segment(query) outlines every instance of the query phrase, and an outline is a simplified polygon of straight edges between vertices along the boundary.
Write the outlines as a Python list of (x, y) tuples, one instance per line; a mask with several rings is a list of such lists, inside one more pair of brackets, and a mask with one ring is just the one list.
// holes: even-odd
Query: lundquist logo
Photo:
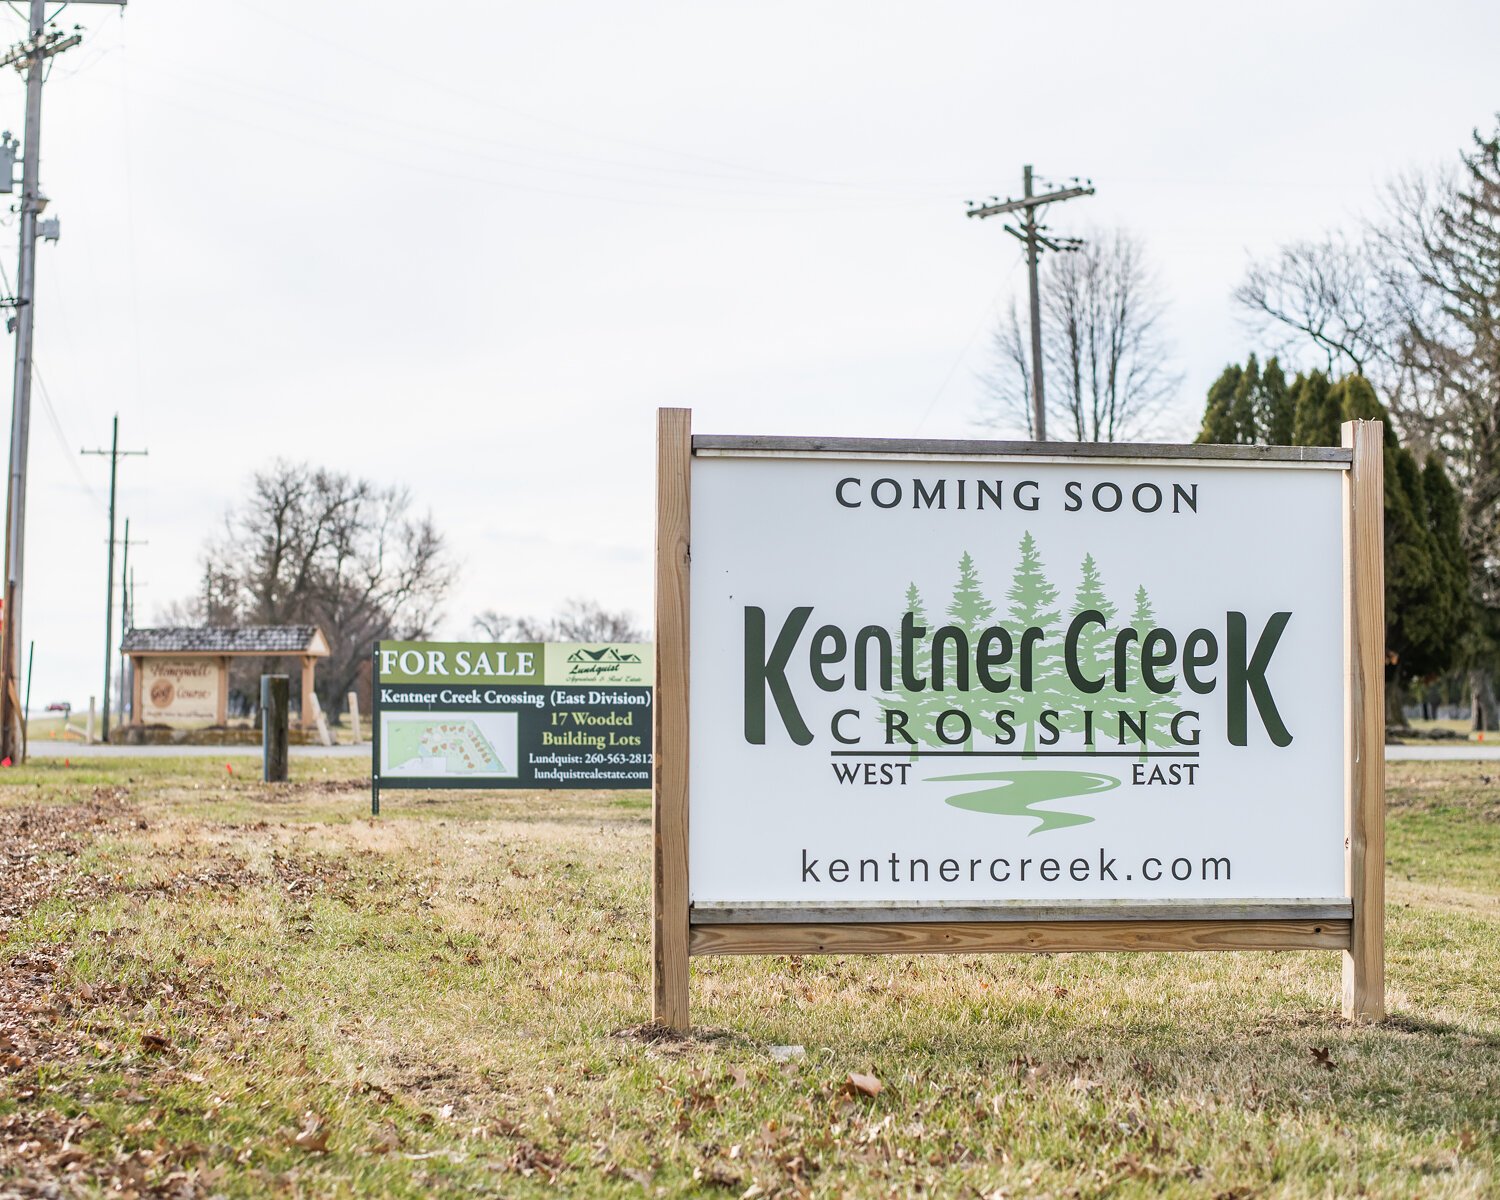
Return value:
[(632, 650), (607, 645), (598, 647), (580, 646), (566, 656), (567, 669), (566, 674), (567, 681), (638, 684), (647, 682), (644, 661), (641, 655)]

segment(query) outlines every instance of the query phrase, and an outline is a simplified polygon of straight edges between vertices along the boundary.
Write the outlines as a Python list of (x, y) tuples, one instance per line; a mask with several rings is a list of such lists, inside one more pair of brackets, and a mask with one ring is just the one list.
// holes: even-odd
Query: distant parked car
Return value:
[(66, 715), (71, 713), (71, 706), (70, 702), (60, 701), (49, 703), (46, 707), (45, 711), (50, 712), (61, 712)]

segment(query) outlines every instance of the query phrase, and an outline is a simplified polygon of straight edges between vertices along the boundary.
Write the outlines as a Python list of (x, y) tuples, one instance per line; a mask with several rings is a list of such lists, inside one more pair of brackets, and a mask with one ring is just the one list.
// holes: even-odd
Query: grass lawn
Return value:
[(359, 760), (296, 761), (293, 784), (271, 787), (205, 759), (32, 764), (0, 779), (0, 1196), (905, 1196), (1486, 1197), (1500, 1189), (1500, 775), (1483, 764), (1393, 764), (1389, 834), (1388, 1023), (1353, 1027), (1339, 1019), (1340, 957), (1331, 953), (695, 960), (693, 1037), (667, 1038), (647, 1028), (649, 805), (642, 793), (385, 793), (381, 819), (372, 823)]

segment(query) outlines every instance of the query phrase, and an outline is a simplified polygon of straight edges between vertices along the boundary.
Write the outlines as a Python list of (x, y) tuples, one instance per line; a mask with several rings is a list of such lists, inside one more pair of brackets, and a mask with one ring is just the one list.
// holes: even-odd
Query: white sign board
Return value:
[(1337, 463), (1174, 465), (1172, 461), (749, 456), (698, 454), (691, 466), (690, 778), (689, 889), (696, 912), (759, 901), (803, 906), (1341, 898), (1345, 896), (1342, 471)]
[(189, 727), (213, 725), (218, 718), (222, 682), (219, 662), (201, 657), (170, 658), (144, 657), (141, 662), (140, 690), (142, 709), (139, 720), (144, 724)]

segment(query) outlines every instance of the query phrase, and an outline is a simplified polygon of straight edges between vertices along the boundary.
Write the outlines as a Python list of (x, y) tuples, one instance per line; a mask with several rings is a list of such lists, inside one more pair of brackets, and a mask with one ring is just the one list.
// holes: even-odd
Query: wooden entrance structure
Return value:
[(207, 660), (217, 667), (217, 698), (213, 725), (224, 725), (227, 719), (229, 661), (234, 658), (296, 657), (301, 663), (301, 729), (316, 728), (315, 673), (317, 661), (331, 653), (323, 632), (314, 625), (285, 626), (173, 627), (134, 629), (125, 634), (120, 649), (131, 658), (133, 673), (131, 724), (141, 725), (143, 709), (142, 680), (151, 660)]

